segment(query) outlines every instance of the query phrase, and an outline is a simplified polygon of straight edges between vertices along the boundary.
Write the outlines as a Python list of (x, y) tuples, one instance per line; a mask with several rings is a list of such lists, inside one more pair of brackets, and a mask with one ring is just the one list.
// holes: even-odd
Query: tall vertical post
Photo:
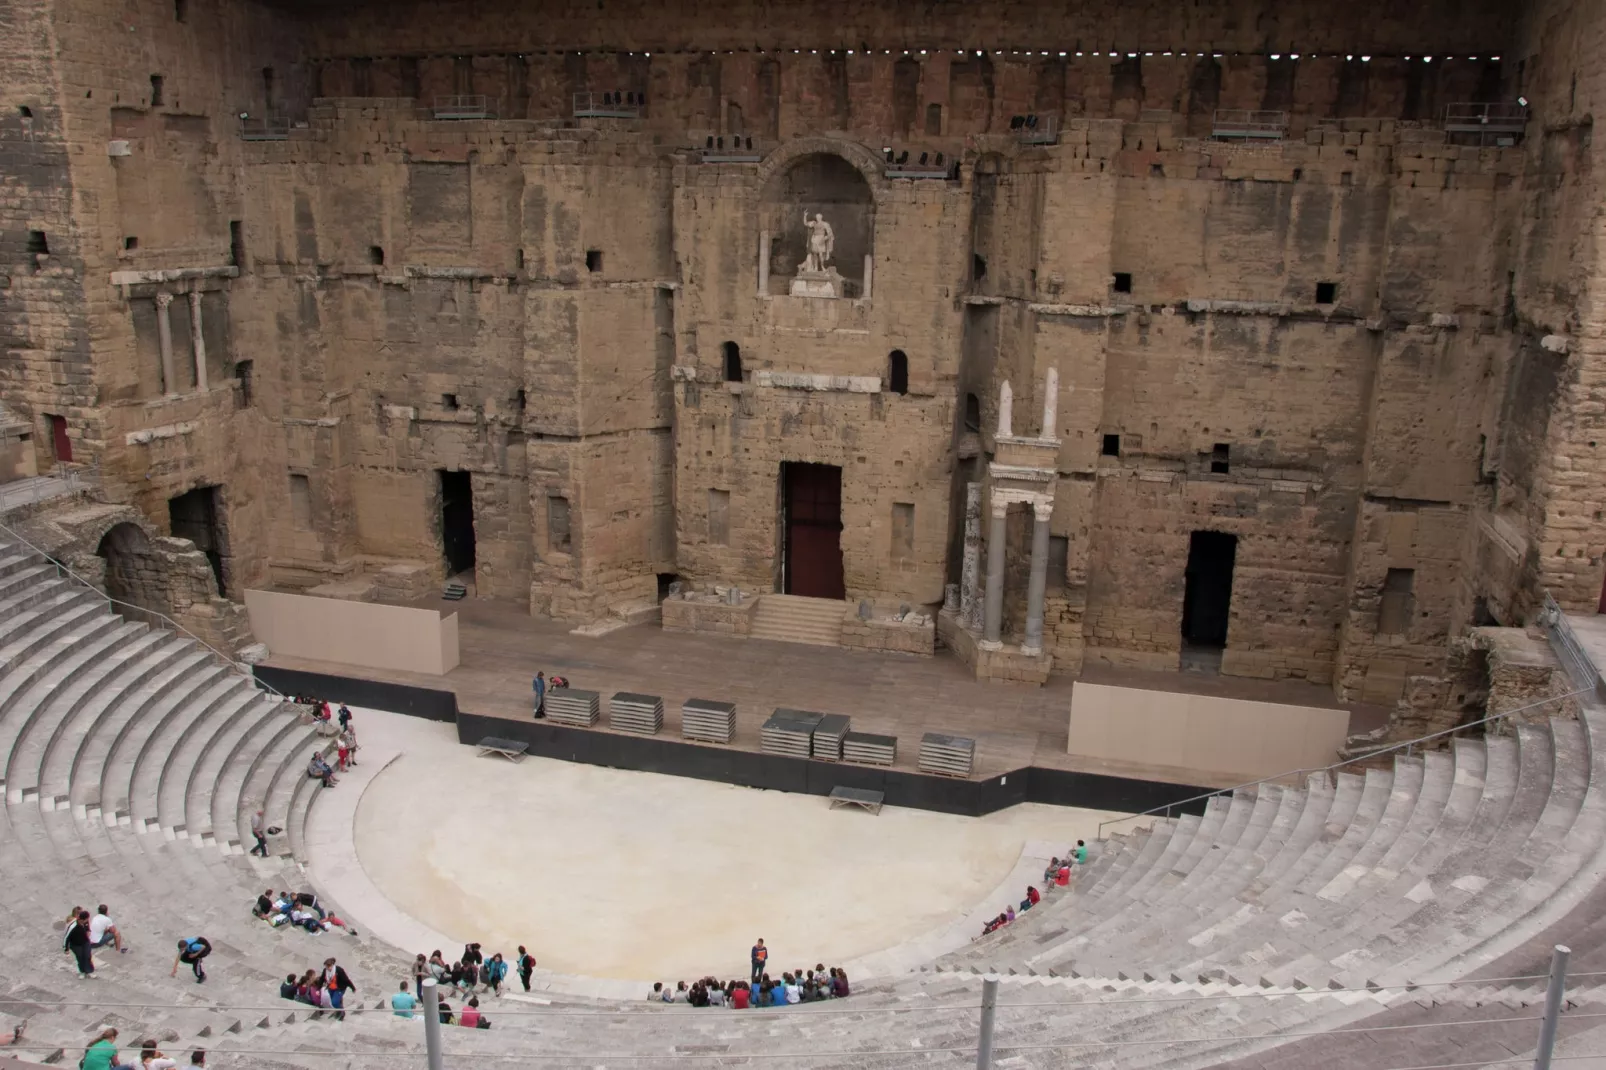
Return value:
[(191, 317), (191, 335), (196, 388), (200, 392), (206, 392), (208, 388), (208, 381), (206, 363), (206, 350), (203, 332), (201, 300), (203, 294), (198, 290), (192, 290), (189, 294)]
[(172, 293), (158, 292), (154, 298), (157, 314), (157, 324), (164, 393), (170, 396), (176, 396), (179, 392), (176, 379), (176, 371), (169, 311), (173, 298)]
[(1565, 981), (1570, 949), (1563, 945), (1554, 945), (1544, 1010), (1534, 1065), (1534, 1070), (1550, 1070), (1553, 1050), (1559, 1025), (1559, 1019), (1565, 992)]
[(867, 252), (863, 259), (863, 275), (862, 298), (866, 300), (870, 299), (872, 295), (873, 269), (873, 256)]
[(989, 975), (983, 979), (982, 997), (976, 1066), (978, 1070), (990, 1070), (992, 1063), (994, 1020), (997, 999), (998, 981), (995, 977)]
[(987, 548), (988, 556), (984, 611), (984, 643), (988, 644), (990, 649), (997, 649), (1001, 644), (1001, 630), (1004, 586), (1007, 501), (994, 496), (990, 502), (991, 514)]
[(968, 482), (966, 490), (959, 615), (962, 626), (973, 631), (980, 627), (981, 619), (978, 597), (980, 593), (981, 506), (981, 482)]
[(433, 977), (423, 979), (420, 983), (425, 1013), (425, 1030), (428, 1070), (443, 1070), (443, 1057), (438, 994), (436, 981)]
[(1033, 501), (1034, 525), (1029, 577), (1027, 615), (1022, 653), (1030, 655), (1040, 654), (1042, 649), (1044, 609), (1050, 533), (1049, 528), (1052, 500)]
[(763, 231), (760, 237), (757, 292), (759, 296), (767, 296), (769, 291), (769, 281), (772, 241), (771, 232)]

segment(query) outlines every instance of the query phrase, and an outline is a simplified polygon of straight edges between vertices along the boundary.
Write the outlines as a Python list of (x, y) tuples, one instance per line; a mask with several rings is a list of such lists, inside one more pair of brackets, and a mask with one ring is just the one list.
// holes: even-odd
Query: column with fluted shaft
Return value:
[(1022, 652), (1031, 655), (1040, 654), (1042, 649), (1044, 609), (1050, 533), (1049, 529), (1052, 501), (1038, 501), (1033, 503), (1035, 517), (1032, 545), (1028, 591), (1027, 617)]
[(171, 396), (179, 394), (178, 389), (171, 327), (169, 319), (169, 307), (173, 299), (172, 293), (160, 292), (154, 298), (157, 314), (157, 324), (164, 393)]
[(1001, 643), (1001, 635), (1005, 566), (1006, 520), (1008, 502), (995, 498), (990, 502), (991, 516), (988, 538), (987, 575), (984, 612), (984, 642), (995, 646)]

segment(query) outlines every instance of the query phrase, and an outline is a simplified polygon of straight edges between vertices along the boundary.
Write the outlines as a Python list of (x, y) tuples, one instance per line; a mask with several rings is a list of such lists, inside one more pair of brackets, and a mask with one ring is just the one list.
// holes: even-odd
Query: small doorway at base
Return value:
[(219, 596), (228, 597), (225, 575), (224, 557), (227, 549), (227, 541), (219, 520), (218, 486), (205, 486), (196, 488), (169, 500), (170, 532), (174, 537), (188, 539), (205, 555), (212, 569)]
[(455, 575), (472, 570), (476, 560), (472, 489), (470, 472), (439, 470), (444, 553), (448, 574)]
[(1196, 652), (1208, 659), (1213, 653), (1216, 667), (1227, 638), (1237, 542), (1237, 536), (1215, 531), (1196, 531), (1191, 534), (1189, 554), (1185, 572), (1185, 589), (1181, 628), (1185, 663), (1189, 662), (1189, 655)]
[(783, 592), (792, 595), (840, 600), (846, 596), (841, 548), (841, 468), (832, 465), (792, 462), (783, 462), (781, 467), (783, 551)]

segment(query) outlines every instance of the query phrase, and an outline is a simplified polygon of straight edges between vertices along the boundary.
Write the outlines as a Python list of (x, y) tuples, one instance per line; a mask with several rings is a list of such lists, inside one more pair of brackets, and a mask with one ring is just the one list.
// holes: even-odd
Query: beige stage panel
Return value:
[(253, 632), (273, 654), (314, 659), (376, 669), (410, 671), (443, 676), (459, 664), (458, 622), (456, 613), (444, 616), (436, 611), (248, 589), (245, 598)]
[(1073, 692), (1068, 738), (1068, 753), (1112, 762), (1168, 767), (1245, 781), (1334, 762), (1348, 731), (1349, 713), (1341, 709), (1300, 706), (1077, 682)]

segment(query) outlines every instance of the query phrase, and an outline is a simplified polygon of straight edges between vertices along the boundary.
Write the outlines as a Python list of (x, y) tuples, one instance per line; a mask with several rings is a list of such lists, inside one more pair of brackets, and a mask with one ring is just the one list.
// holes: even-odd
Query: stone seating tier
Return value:
[[(1339, 1028), (1422, 993), (1365, 986), (1463, 977), (1532, 938), (1595, 887), (1606, 840), (1606, 722), (1592, 706), (1579, 719), (1539, 722), (1365, 770), (1246, 790), (1212, 799), (1204, 811), (1121, 831), (1094, 845), (1089, 862), (1011, 925), (908, 975), (856, 979), (852, 1001), (773, 1015), (605, 1004), (544, 990), (553, 1007), (506, 999), (487, 1004), (495, 1029), (449, 1031), (453, 1065), (540, 1049), (599, 1065), (609, 1055), (667, 1055), (714, 1043), (722, 1053), (799, 1053), (795, 1066), (882, 1066), (881, 1056), (840, 1054), (973, 1045), (980, 972), (1004, 973), (997, 1037), (1013, 1065), (1055, 1067), (1074, 1059), (1103, 1067), (1202, 1067), (1274, 1048), (1278, 1039), (1214, 1039)], [(169, 1051), (245, 1049), (213, 1061), (247, 1069), (336, 1066), (328, 1051), (421, 1049), (422, 1027), (375, 1009), (407, 974), (412, 952), (362, 936), (275, 930), (251, 918), (248, 905), (263, 888), (305, 888), (305, 820), (324, 790), (304, 774), (309, 753), (330, 744), (289, 707), (262, 695), (228, 663), (191, 640), (123, 621), (103, 601), (0, 534), (0, 730), (6, 781), (0, 831), (0, 999), (0, 1024), (28, 1016), (31, 1040), (62, 1047), (58, 1062), (71, 1066), (94, 1028), (116, 1023), (127, 1041), (154, 1035)], [(68, 905), (110, 902), (133, 952), (97, 954), (100, 980), (81, 984), (60, 948), (60, 923)], [(278, 979), (334, 954), (360, 985), (349, 1021), (335, 1024), (276, 997)], [(168, 975), (175, 940), (201, 932), (215, 945), (206, 986)], [(1532, 1005), (1534, 984), (1443, 989), (1445, 1000)], [(283, 832), (266, 861), (247, 855), (250, 816), (259, 805)], [(1606, 997), (1587, 988), (1576, 997), (1585, 1010)]]

